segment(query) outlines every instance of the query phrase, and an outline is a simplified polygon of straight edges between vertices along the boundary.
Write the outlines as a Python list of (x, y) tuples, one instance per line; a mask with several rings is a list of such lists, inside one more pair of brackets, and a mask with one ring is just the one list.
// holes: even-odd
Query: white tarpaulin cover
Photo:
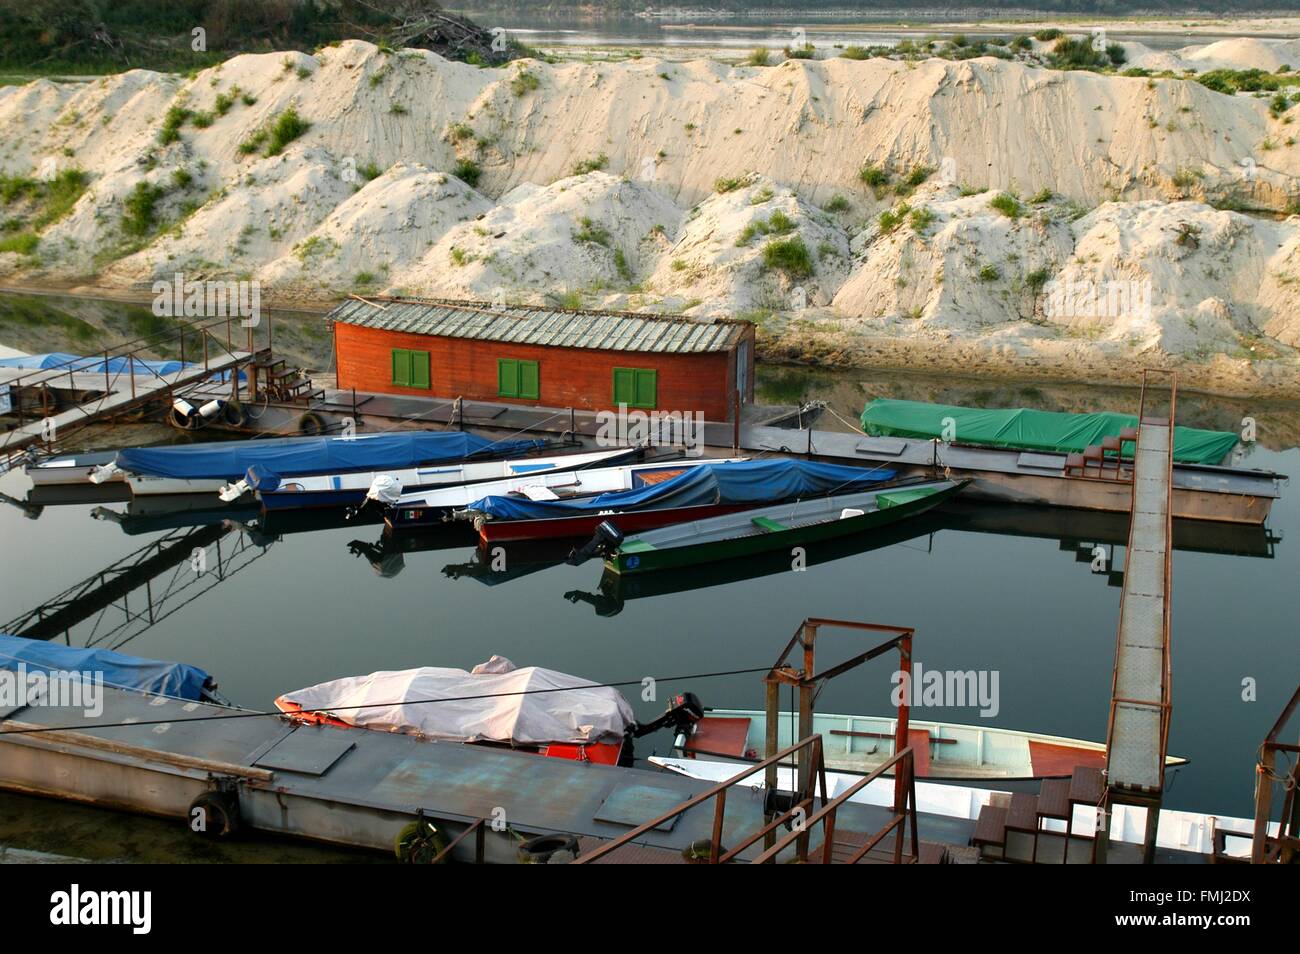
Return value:
[[(329, 708), (328, 716), (359, 727), (424, 736), (431, 739), (466, 742), (491, 741), (527, 744), (601, 742), (621, 738), (626, 727), (634, 721), (634, 712), (617, 689), (594, 687), (591, 682), (568, 674), (536, 667), (518, 668), (506, 658), (495, 655), (469, 672), (460, 669), (427, 667), (337, 679), (283, 695), (275, 701), (282, 710)], [(458, 701), (419, 702), (430, 699), (454, 699)], [(346, 709), (350, 706), (371, 706), (363, 709)]]

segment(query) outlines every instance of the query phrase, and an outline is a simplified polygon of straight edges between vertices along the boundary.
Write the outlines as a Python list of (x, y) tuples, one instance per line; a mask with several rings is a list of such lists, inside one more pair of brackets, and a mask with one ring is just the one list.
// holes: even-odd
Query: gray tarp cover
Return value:
[[(332, 717), (359, 727), (418, 735), (437, 740), (466, 742), (491, 741), (525, 744), (600, 742), (620, 738), (635, 716), (629, 704), (617, 689), (596, 687), (588, 680), (540, 667), (517, 668), (508, 659), (495, 655), (469, 672), (460, 669), (426, 667), (337, 679), (285, 694), (275, 701), (280, 708), (329, 709)], [(454, 701), (422, 702), (433, 699)]]

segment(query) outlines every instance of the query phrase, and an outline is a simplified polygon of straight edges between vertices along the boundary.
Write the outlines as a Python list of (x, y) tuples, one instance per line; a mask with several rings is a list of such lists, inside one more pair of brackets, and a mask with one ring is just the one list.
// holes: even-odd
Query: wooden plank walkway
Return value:
[[(211, 358), (205, 365), (197, 364), (170, 374), (158, 376), (150, 375), (147, 380), (138, 375), (119, 374), (115, 388), (104, 396), (44, 418), (28, 422), (0, 436), (0, 454), (12, 452), (44, 440), (48, 428), (53, 428), (55, 435), (66, 428), (91, 422), (155, 397), (167, 391), (199, 383), (212, 376), (236, 367), (252, 358), (250, 352), (236, 351)], [(49, 369), (42, 371), (34, 371), (21, 379), (18, 386), (27, 387), (46, 382), (53, 384), (60, 379), (68, 380), (68, 370)], [(104, 379), (97, 376), (101, 385)]]
[(1140, 424), (1133, 475), (1133, 502), (1118, 634), (1107, 767), (1109, 787), (1155, 793), (1163, 787), (1164, 750), (1163, 713), (1167, 703), (1168, 589), (1171, 550), (1170, 529), (1171, 486), (1170, 481), (1171, 421), (1147, 418)]

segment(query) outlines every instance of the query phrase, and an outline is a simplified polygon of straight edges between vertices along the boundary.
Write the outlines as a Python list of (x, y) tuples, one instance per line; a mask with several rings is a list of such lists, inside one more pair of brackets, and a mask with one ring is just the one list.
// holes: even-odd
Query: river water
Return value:
[[(954, 17), (908, 17), (904, 27), (897, 16), (873, 18), (865, 14), (849, 16), (794, 14), (787, 16), (721, 18), (704, 15), (667, 19), (649, 19), (632, 16), (612, 16), (588, 20), (564, 14), (545, 16), (505, 10), (498, 12), (475, 11), (472, 16), (486, 26), (503, 28), (514, 41), (539, 48), (648, 49), (662, 48), (747, 49), (760, 46), (776, 49), (805, 41), (824, 49), (853, 45), (875, 46), (928, 37), (949, 38), (960, 32), (972, 37), (989, 36), (1012, 37), (1027, 30), (1012, 24), (1002, 27), (995, 23), (976, 29), (955, 29), (951, 23), (969, 24), (974, 18), (969, 11), (958, 11)], [(1195, 44), (1206, 44), (1239, 35), (1229, 32), (1218, 34), (1162, 31), (1152, 32), (1139, 30), (1107, 31), (1109, 42), (1140, 42), (1153, 49), (1167, 50)]]
[[(197, 579), (186, 562), (150, 581), (153, 596), (167, 598), (156, 622), (109, 609), (72, 629), (71, 643), (116, 646), (127, 653), (198, 664), (216, 677), (227, 697), (244, 706), (265, 708), (284, 692), (340, 676), (426, 665), (470, 667), (494, 654), (607, 682), (658, 678), (658, 699), (690, 688), (710, 707), (761, 708), (759, 676), (676, 680), (668, 677), (769, 665), (803, 617), (822, 616), (916, 627), (915, 657), (926, 668), (997, 672), (998, 711), (986, 724), (1100, 741), (1105, 735), (1120, 591), (1077, 554), (1122, 537), (1123, 525), (1032, 509), (996, 512), (974, 508), (985, 517), (977, 527), (954, 517), (915, 527), (884, 546), (851, 545), (803, 572), (768, 565), (701, 570), (656, 592), (601, 593), (599, 565), (572, 567), (511, 558), (511, 573), (486, 574), (471, 545), (429, 539), (405, 554), (385, 551), (380, 526), (351, 526), (274, 535), (233, 528), (220, 541), (223, 570)], [(1202, 532), (1174, 556), (1172, 753), (1192, 759), (1175, 777), (1166, 807), (1235, 815), (1251, 814), (1255, 749), (1300, 678), (1296, 641), (1300, 553), (1290, 536), (1300, 524), (1300, 499), (1291, 487), (1274, 508), (1267, 532)], [(164, 535), (121, 502), (47, 507), (34, 515), (0, 504), (0, 626)], [(351, 854), (257, 838), (215, 848), (188, 840), (179, 825), (0, 794), (0, 844), (97, 859), (348, 860)], [(759, 399), (776, 402), (816, 396), (830, 403), (824, 425), (854, 420), (871, 396), (1072, 410), (1136, 408), (1135, 391), (963, 379), (762, 367)], [(1231, 428), (1246, 414), (1259, 420), (1260, 437), (1245, 463), (1300, 474), (1300, 408), (1187, 395), (1181, 401), (1180, 423)], [(881, 713), (888, 711), (891, 663), (879, 661), (830, 682), (817, 703), (822, 712)], [(94, 436), (99, 445), (171, 439), (172, 432), (150, 426)], [(919, 710), (916, 717), (980, 723), (976, 708)], [(825, 666), (864, 648), (849, 636), (820, 661)], [(0, 479), (0, 492), (21, 499), (26, 479), (14, 472)], [(628, 691), (639, 718), (654, 717), (663, 707)], [(659, 736), (637, 748), (642, 757), (668, 743)], [(1243, 701), (1243, 680), (1254, 680), (1257, 701)], [(143, 589), (131, 596), (131, 613), (144, 613)], [(1113, 548), (1115, 567), (1123, 563), (1123, 545)]]

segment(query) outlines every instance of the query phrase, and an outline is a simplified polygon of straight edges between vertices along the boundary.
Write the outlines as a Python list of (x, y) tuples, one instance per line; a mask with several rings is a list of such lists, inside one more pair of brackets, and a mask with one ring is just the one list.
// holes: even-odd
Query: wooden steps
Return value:
[[(1089, 864), (1094, 862), (1094, 838), (1092, 833), (1074, 833), (1072, 825), (1076, 807), (1094, 808), (1102, 803), (1105, 793), (1101, 772), (1093, 766), (1078, 766), (1069, 778), (1046, 779), (1041, 783), (1039, 792), (994, 793), (976, 818), (976, 830), (969, 843), (981, 861), (1000, 861), (1029, 864)], [(1065, 832), (1050, 828), (1049, 823), (1065, 823)]]

